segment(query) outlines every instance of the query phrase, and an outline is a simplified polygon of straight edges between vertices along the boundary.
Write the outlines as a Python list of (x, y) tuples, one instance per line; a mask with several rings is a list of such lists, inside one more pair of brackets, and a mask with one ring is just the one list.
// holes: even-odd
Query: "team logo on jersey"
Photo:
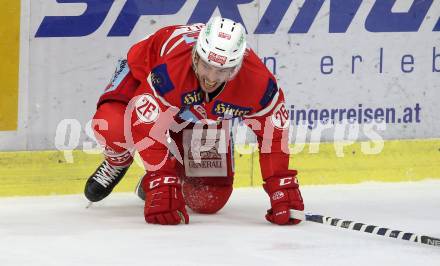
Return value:
[(174, 89), (174, 86), (170, 78), (169, 74), (167, 70), (167, 66), (166, 64), (162, 64), (153, 68), (150, 74), (151, 83), (155, 90), (162, 96), (163, 96), (170, 91)]
[(229, 40), (231, 39), (231, 35), (223, 32), (219, 32), (218, 37), (223, 38)]
[(213, 61), (222, 65), (226, 63), (227, 58), (226, 56), (222, 56), (217, 54), (213, 52), (209, 52), (208, 59), (209, 60)]
[(212, 113), (216, 115), (221, 116), (226, 118), (241, 117), (251, 112), (252, 108), (247, 107), (243, 107), (220, 101), (216, 101), (213, 106)]
[(148, 94), (144, 94), (140, 96), (139, 97), (135, 104), (136, 113), (140, 121), (144, 122), (145, 123), (151, 123), (155, 121), (156, 121), (159, 116), (160, 112), (160, 108), (159, 105), (156, 100), (152, 95)]
[(183, 105), (190, 105), (201, 104), (203, 100), (203, 94), (201, 90), (196, 90), (198, 91), (194, 91), (187, 93), (186, 93), (181, 96), (181, 100)]
[(288, 127), (290, 125), (289, 114), (285, 107), (284, 103), (280, 103), (274, 110), (274, 111), (271, 117), (271, 121), (274, 126), (275, 127), (279, 129), (284, 129)]

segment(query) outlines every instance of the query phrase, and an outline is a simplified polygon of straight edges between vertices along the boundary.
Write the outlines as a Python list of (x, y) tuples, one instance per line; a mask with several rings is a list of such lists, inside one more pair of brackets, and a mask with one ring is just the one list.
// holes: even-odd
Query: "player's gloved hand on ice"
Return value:
[(166, 175), (152, 172), (154, 173), (148, 173), (142, 182), (142, 187), (146, 193), (146, 197), (144, 210), (144, 214), (146, 222), (149, 223), (167, 225), (175, 225), (181, 223), (189, 224), (189, 217), (186, 210), (179, 179), (176, 175)]
[(280, 225), (297, 224), (302, 221), (296, 219), (290, 219), (290, 209), (300, 210), (304, 210), (304, 206), (296, 176), (297, 172), (296, 170), (287, 170), (265, 179), (263, 186), (270, 198), (271, 208), (267, 211), (266, 218), (269, 222)]

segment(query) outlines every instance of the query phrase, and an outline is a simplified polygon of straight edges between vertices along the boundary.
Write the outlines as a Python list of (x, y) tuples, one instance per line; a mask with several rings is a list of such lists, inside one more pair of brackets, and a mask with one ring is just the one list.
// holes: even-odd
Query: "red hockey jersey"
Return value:
[(133, 96), (148, 93), (152, 93), (165, 106), (179, 108), (181, 118), (194, 120), (203, 119), (207, 121), (220, 121), (226, 119), (238, 118), (242, 120), (255, 132), (259, 145), (261, 170), (264, 179), (278, 172), (287, 169), (289, 158), (287, 145), (288, 141), (289, 115), (284, 105), (284, 93), (279, 89), (275, 78), (257, 56), (251, 48), (246, 50), (241, 69), (233, 79), (227, 82), (220, 93), (212, 99), (208, 99), (201, 89), (197, 78), (192, 67), (192, 49), (203, 24), (196, 24), (187, 26), (180, 25), (165, 27), (133, 46), (129, 51), (127, 59), (129, 70), (128, 76), (137, 81), (137, 86)]

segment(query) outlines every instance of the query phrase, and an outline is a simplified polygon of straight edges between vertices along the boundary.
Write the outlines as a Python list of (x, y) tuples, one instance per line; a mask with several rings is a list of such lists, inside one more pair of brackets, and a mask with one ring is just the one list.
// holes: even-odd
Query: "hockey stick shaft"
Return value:
[(440, 247), (440, 239), (424, 235), (419, 235), (412, 233), (404, 232), (374, 225), (371, 225), (353, 221), (340, 219), (338, 218), (316, 214), (307, 214), (302, 211), (292, 210), (290, 212), (290, 217), (296, 219), (312, 222), (324, 224), (337, 227), (346, 228), (344, 229), (359, 231), (378, 235), (403, 240), (424, 244)]

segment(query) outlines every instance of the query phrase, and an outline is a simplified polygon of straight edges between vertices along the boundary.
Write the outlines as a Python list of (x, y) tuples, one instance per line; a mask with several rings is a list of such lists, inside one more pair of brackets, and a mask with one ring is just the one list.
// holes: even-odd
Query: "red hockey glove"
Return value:
[(269, 222), (280, 225), (293, 224), (297, 224), (302, 221), (295, 219), (290, 219), (290, 209), (300, 210), (304, 210), (303, 200), (300, 192), (296, 177), (297, 171), (293, 170), (287, 170), (275, 176), (270, 177), (265, 180), (265, 184), (262, 185), (270, 197), (271, 207), (272, 208), (267, 211), (266, 218)]
[(144, 214), (146, 222), (149, 223), (167, 225), (175, 225), (181, 223), (188, 224), (189, 220), (181, 190), (181, 185), (177, 176), (169, 175), (161, 175), (153, 173), (147, 175), (142, 182), (142, 187), (146, 193), (146, 197), (144, 210)]

